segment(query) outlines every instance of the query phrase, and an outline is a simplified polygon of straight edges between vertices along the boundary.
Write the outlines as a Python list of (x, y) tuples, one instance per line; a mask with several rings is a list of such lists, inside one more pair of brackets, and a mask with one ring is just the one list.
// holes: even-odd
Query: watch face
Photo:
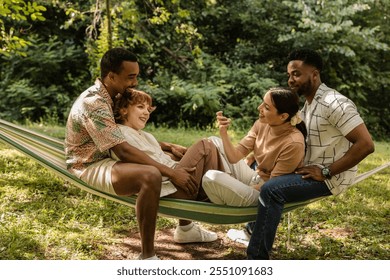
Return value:
[(330, 177), (330, 172), (329, 168), (326, 168), (326, 167), (321, 170), (322, 171), (322, 175), (327, 178), (329, 179)]

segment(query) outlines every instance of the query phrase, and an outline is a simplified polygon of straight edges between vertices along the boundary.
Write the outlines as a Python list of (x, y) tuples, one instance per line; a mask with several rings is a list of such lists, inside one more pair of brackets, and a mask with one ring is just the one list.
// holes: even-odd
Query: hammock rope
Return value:
[[(136, 201), (136, 196), (124, 197), (105, 193), (90, 186), (66, 170), (63, 141), (59, 139), (51, 137), (0, 119), (0, 139), (15, 149), (19, 151), (50, 170), (63, 179), (81, 189), (90, 193), (125, 205), (134, 208)], [(257, 207), (235, 207), (204, 202), (167, 198), (161, 198), (159, 206), (159, 215), (169, 217), (193, 220), (213, 224), (237, 224), (255, 220), (257, 212)], [(353, 184), (355, 184), (384, 169), (390, 166), (390, 162), (380, 166), (358, 176)], [(286, 204), (284, 208), (284, 213), (302, 207), (319, 200), (320, 198), (312, 200)]]

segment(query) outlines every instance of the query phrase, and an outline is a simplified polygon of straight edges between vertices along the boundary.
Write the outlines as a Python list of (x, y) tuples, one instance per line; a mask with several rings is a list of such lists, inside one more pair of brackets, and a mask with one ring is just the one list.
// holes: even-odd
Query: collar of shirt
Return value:
[(267, 125), (267, 126), (269, 130), (271, 135), (274, 136), (279, 136), (285, 134), (289, 134), (294, 130), (295, 126), (292, 126), (290, 122), (287, 122), (280, 125), (274, 126)]
[(107, 101), (110, 105), (112, 108), (114, 105), (114, 104), (113, 100), (108, 92), (106, 88), (102, 82), (98, 77), (95, 81), (95, 84), (98, 94), (103, 97), (103, 98), (107, 100)]

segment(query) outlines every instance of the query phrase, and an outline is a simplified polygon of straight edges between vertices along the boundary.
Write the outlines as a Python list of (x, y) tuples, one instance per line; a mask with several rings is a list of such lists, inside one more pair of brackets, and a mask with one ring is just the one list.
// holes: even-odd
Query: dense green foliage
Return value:
[[(0, 8), (1, 55), (0, 84), (0, 117), (19, 121), (27, 119), (35, 120), (43, 118), (63, 123), (73, 100), (99, 76), (98, 62), (101, 56), (109, 47), (109, 41), (114, 46), (125, 46), (139, 55), (141, 68), (140, 88), (152, 94), (158, 107), (151, 120), (156, 125), (205, 127), (212, 124), (216, 110), (224, 109), (226, 115), (235, 119), (235, 126), (248, 128), (257, 116), (256, 108), (261, 101), (261, 97), (269, 87), (286, 84), (286, 57), (289, 51), (296, 47), (308, 47), (318, 50), (325, 58), (324, 82), (352, 99), (357, 105), (371, 132), (377, 139), (390, 137), (389, 81), (390, 73), (389, 46), (389, 0), (336, 0), (328, 1), (306, 0), (283, 1), (273, 0), (253, 0), (233, 1), (211, 0), (190, 1), (176, 0), (133, 0), (127, 1), (111, 0), (110, 17), (107, 17), (105, 0), (66, 1), (48, 0), (34, 1), (35, 5), (20, 1), (3, 1), (9, 9)], [(19, 40), (19, 44), (6, 44), (5, 35), (13, 33)], [(20, 14), (25, 10), (30, 17), (10, 16), (8, 11), (15, 10), (18, 5)]]
[(28, 29), (29, 23), (37, 21), (45, 21), (42, 12), (47, 10), (45, 7), (35, 2), (26, 2), (22, 0), (1, 0), (0, 5), (0, 55), (8, 55), (11, 53), (15, 53), (21, 56), (26, 56), (26, 53), (22, 50), (27, 46), (32, 45), (32, 42), (27, 39), (21, 37), (20, 34), (23, 34)]

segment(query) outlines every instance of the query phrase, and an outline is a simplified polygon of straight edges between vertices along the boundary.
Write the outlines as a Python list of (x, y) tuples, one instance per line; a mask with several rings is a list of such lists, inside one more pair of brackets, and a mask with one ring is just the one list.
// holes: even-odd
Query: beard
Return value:
[(311, 80), (308, 80), (307, 82), (303, 84), (297, 89), (296, 93), (300, 96), (305, 96), (310, 95), (312, 87), (312, 83)]

